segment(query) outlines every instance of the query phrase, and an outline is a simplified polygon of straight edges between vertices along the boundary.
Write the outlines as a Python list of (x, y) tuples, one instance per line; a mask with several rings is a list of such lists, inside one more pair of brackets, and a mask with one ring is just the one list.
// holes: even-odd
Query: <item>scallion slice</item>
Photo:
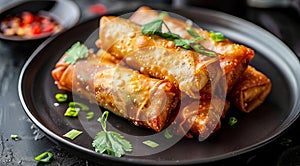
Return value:
[(65, 134), (63, 136), (72, 140), (73, 140), (79, 136), (79, 135), (83, 133), (84, 132), (74, 129), (71, 130)]

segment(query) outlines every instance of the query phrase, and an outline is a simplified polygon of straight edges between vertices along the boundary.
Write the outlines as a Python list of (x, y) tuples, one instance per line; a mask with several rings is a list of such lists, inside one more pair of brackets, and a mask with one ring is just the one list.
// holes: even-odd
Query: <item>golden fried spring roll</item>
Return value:
[(240, 110), (244, 112), (250, 112), (256, 108), (263, 103), (269, 93), (270, 93), (272, 84), (271, 83), (270, 79), (268, 78), (262, 73), (258, 71), (254, 68), (250, 66), (248, 66), (247, 70), (244, 72), (239, 81), (234, 87), (229, 97), (230, 101)]
[[(238, 80), (240, 75), (243, 73), (254, 56), (254, 51), (246, 46), (233, 43), (230, 40), (226, 39), (224, 41), (218, 42), (214, 41), (210, 35), (212, 33), (200, 28), (194, 28), (198, 35), (205, 39), (198, 42), (206, 48), (215, 52), (219, 54), (220, 60), (220, 64), (224, 72), (226, 79), (227, 88), (227, 92), (231, 92), (230, 91), (232, 87)], [(187, 33), (189, 32), (185, 29), (192, 26), (181, 20), (167, 16), (163, 16), (163, 20), (167, 25), (170, 31), (181, 36), (182, 38), (187, 39), (191, 39), (194, 37)], [(156, 11), (148, 7), (140, 7), (130, 18), (130, 20), (138, 24), (142, 25), (150, 22), (155, 19), (159, 18), (159, 13)], [(165, 31), (168, 30), (164, 27)]]
[(168, 80), (161, 80), (145, 76), (134, 70), (116, 65), (114, 57), (107, 53), (100, 51), (100, 53), (96, 54), (89, 53), (89, 57), (78, 61), (73, 65), (69, 65), (64, 62), (65, 55), (62, 57), (56, 65), (56, 68), (52, 71), (52, 75), (59, 88), (70, 91), (99, 104), (99, 105), (124, 118), (126, 118), (133, 122), (134, 124), (150, 128), (157, 132), (161, 131), (169, 122), (171, 112), (176, 106), (179, 99), (177, 88), (172, 85)]
[(183, 92), (190, 97), (195, 98), (199, 98), (199, 91), (204, 88), (208, 84), (210, 84), (210, 78), (214, 78), (214, 81), (218, 81), (218, 75), (222, 75), (222, 69), (220, 69), (219, 58), (217, 57), (210, 57), (197, 53), (196, 51), (184, 49), (179, 47), (175, 47), (174, 42), (165, 39), (158, 36), (148, 36), (142, 34), (141, 26), (123, 18), (111, 17), (102, 17), (100, 23), (99, 42), (97, 42), (100, 48), (107, 51), (117, 58), (122, 60), (130, 66), (135, 68), (144, 74), (147, 74), (152, 77), (162, 79), (167, 79), (174, 83)]
[(209, 95), (201, 95), (201, 100), (193, 100), (183, 101), (183, 108), (178, 114), (178, 119), (173, 123), (177, 123), (177, 128), (176, 132), (180, 134), (186, 133), (185, 137), (193, 137), (195, 136), (202, 140), (204, 140), (221, 127), (221, 117), (224, 117), (226, 113), (230, 106), (230, 102), (223, 99), (217, 97), (213, 98)]

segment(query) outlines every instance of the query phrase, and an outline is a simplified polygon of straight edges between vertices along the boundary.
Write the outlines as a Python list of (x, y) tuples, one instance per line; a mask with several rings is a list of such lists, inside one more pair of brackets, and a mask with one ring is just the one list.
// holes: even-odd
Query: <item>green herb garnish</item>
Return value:
[(109, 112), (107, 111), (106, 110), (98, 120), (101, 124), (103, 131), (98, 132), (92, 144), (92, 145), (95, 149), (96, 152), (102, 153), (106, 152), (109, 156), (110, 155), (117, 157), (120, 157), (126, 153), (124, 152), (128, 152), (132, 151), (132, 146), (130, 142), (125, 139), (124, 138), (123, 136), (118, 133), (111, 131), (107, 131), (106, 128), (106, 123)]
[(82, 131), (79, 131), (75, 129), (73, 129), (71, 130), (65, 134), (63, 136), (72, 140), (73, 140), (79, 136), (79, 135), (83, 133)]
[(191, 46), (195, 51), (201, 54), (205, 55), (209, 57), (214, 57), (218, 55), (216, 53), (205, 48), (199, 43), (192, 43)]
[(79, 43), (81, 42), (77, 42), (70, 47), (72, 48), (69, 48), (66, 52), (66, 56), (64, 61), (69, 64), (75, 64), (78, 59), (82, 58), (86, 58), (88, 55), (88, 49), (85, 45), (81, 44)]
[(215, 32), (211, 31), (210, 33), (210, 37), (215, 41), (217, 42), (224, 41), (225, 40), (225, 36), (221, 33), (219, 32)]
[(280, 143), (281, 145), (286, 146), (290, 146), (291, 142), (292, 144), (292, 139), (288, 138), (282, 138), (281, 142)]
[(39, 162), (44, 162), (45, 163), (50, 162), (50, 161), (53, 156), (53, 154), (52, 153), (47, 151), (48, 152), (44, 152), (35, 157), (34, 160), (38, 161)]
[(162, 11), (159, 15), (160, 18), (168, 17), (169, 16), (168, 13), (163, 11), (163, 13)]
[(94, 112), (88, 112), (86, 115), (86, 119), (90, 120), (91, 119), (94, 117)]
[(76, 108), (81, 108), (79, 109), (85, 111), (89, 110), (89, 107), (86, 105), (82, 103), (73, 101), (71, 102), (69, 102), (69, 107)]
[(186, 29), (189, 34), (195, 38), (200, 37), (196, 31), (191, 27), (187, 27)]
[(159, 146), (159, 144), (155, 142), (150, 140), (145, 140), (147, 141), (143, 141), (142, 143), (152, 148), (155, 148)]
[(146, 35), (159, 35), (157, 34), (162, 33), (162, 29), (163, 21), (161, 17), (158, 18), (148, 23), (143, 25), (142, 28), (142, 33)]
[(68, 107), (64, 114), (64, 116), (69, 117), (77, 117), (79, 113), (80, 109), (78, 108), (72, 107)]
[[(147, 35), (155, 35), (159, 36), (168, 40), (174, 41), (175, 46), (181, 47), (188, 50), (193, 49), (197, 52), (204, 55), (211, 57), (217, 56), (215, 55), (217, 54), (213, 52), (208, 50), (199, 43), (200, 40), (205, 40), (205, 38), (199, 36), (195, 30), (190, 27), (186, 30), (195, 38), (190, 40), (184, 39), (182, 39), (179, 35), (172, 33), (168, 27), (164, 22), (161, 16), (154, 20), (153, 21), (143, 25), (142, 28), (142, 34)], [(165, 25), (168, 30), (168, 32), (163, 33), (162, 30), (162, 25)]]
[(233, 117), (230, 117), (228, 123), (231, 127), (232, 126), (236, 124), (237, 122), (237, 118)]
[(19, 140), (19, 136), (15, 134), (11, 134), (10, 138), (11, 136), (11, 139), (18, 141), (16, 140)]
[(164, 133), (164, 137), (167, 139), (170, 139), (174, 136), (166, 129)]
[(67, 94), (65, 94), (57, 93), (55, 96), (55, 97), (58, 103), (59, 102), (66, 102), (68, 97)]

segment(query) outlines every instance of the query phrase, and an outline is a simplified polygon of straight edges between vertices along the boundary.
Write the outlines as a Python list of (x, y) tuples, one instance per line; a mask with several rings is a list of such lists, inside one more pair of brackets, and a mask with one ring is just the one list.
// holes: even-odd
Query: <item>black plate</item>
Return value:
[[(96, 40), (97, 36), (98, 19), (94, 19), (77, 26), (53, 39), (48, 40), (39, 47), (28, 60), (21, 73), (19, 81), (19, 95), (26, 113), (34, 123), (54, 141), (80, 155), (87, 158), (101, 163), (150, 164), (191, 164), (202, 163), (219, 160), (242, 154), (251, 151), (268, 143), (279, 135), (291, 125), (296, 120), (299, 115), (300, 107), (299, 89), (300, 77), (298, 73), (300, 69), (299, 61), (291, 50), (283, 43), (268, 32), (253, 24), (241, 19), (226, 14), (205, 9), (198, 8), (190, 9), (167, 9), (173, 12), (189, 18), (205, 29), (219, 31), (223, 33), (229, 38), (236, 42), (244, 44), (252, 48), (256, 51), (256, 55), (251, 64), (264, 73), (270, 78), (273, 84), (273, 89), (263, 105), (249, 114), (242, 113), (235, 110), (231, 109), (228, 116), (236, 116), (238, 120), (238, 124), (232, 127), (227, 124), (225, 118), (222, 128), (216, 133), (204, 142), (200, 142), (196, 139), (183, 139), (170, 148), (162, 152), (146, 156), (138, 156), (126, 155), (120, 158), (117, 158), (106, 155), (95, 153), (91, 145), (92, 140), (95, 132), (100, 130), (100, 126), (95, 119), (91, 122), (89, 128), (83, 125), (84, 120), (65, 118), (63, 113), (66, 106), (62, 105), (58, 107), (54, 106), (55, 101), (54, 97), (55, 93), (60, 92), (55, 85), (50, 73), (57, 61), (61, 56), (74, 42), (78, 41), (85, 42), (92, 32), (96, 32), (91, 36), (92, 40)], [(123, 131), (124, 133), (140, 135), (150, 133), (144, 129), (133, 126), (124, 119), (111, 115), (109, 121), (115, 127)], [(73, 128), (84, 130), (84, 134), (80, 136), (73, 141), (63, 138), (62, 135)], [(133, 148), (144, 148), (142, 144), (136, 143)], [(87, 43), (90, 47), (94, 47), (94, 42)]]

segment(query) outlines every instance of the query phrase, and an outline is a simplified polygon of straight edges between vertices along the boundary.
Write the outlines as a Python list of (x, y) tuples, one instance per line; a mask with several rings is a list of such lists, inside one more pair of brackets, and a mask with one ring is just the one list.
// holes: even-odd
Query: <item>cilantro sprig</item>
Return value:
[(88, 48), (84, 45), (79, 42), (77, 42), (70, 47), (72, 48), (69, 48), (66, 52), (66, 56), (64, 61), (69, 64), (75, 64), (78, 59), (85, 58), (88, 56)]
[[(190, 35), (194, 37), (194, 39), (189, 40), (181, 38), (178, 34), (172, 33), (165, 22), (164, 22), (162, 17), (158, 17), (158, 18), (142, 26), (142, 34), (152, 36), (150, 35), (155, 35), (159, 36), (168, 40), (174, 41), (175, 46), (181, 47), (188, 50), (192, 49), (199, 53), (210, 57), (214, 57), (218, 55), (212, 51), (208, 50), (199, 43), (200, 40), (205, 40), (205, 38), (199, 36), (195, 30), (193, 28), (189, 27), (186, 29)], [(162, 27), (164, 24), (168, 31), (169, 32), (162, 32)]]
[(132, 146), (130, 142), (125, 139), (122, 135), (116, 132), (106, 130), (106, 124), (109, 112), (107, 111), (106, 110), (98, 120), (101, 124), (103, 131), (101, 131), (97, 133), (93, 142), (92, 145), (95, 149), (95, 151), (101, 153), (105, 153), (105, 152), (109, 155), (115, 156), (116, 157), (120, 157), (124, 155), (126, 151), (127, 152), (133, 151), (132, 150)]

